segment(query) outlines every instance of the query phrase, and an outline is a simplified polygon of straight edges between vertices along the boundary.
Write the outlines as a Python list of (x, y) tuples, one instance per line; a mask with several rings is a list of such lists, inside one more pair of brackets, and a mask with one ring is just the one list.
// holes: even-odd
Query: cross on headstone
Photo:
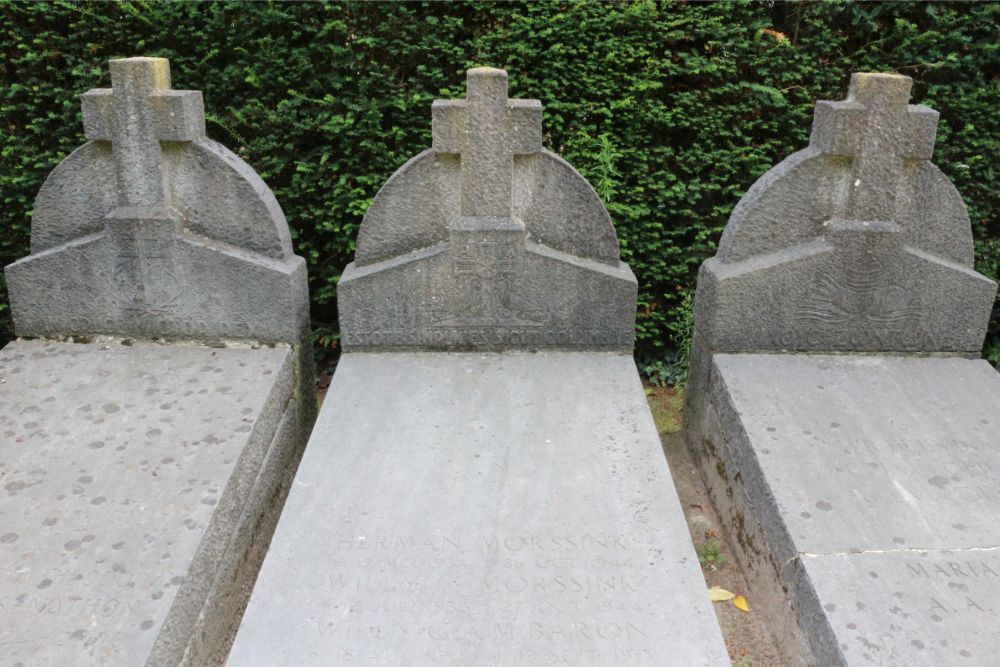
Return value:
[(523, 259), (516, 247), (493, 240), (483, 240), (464, 248), (455, 261), (455, 274), (476, 281), (478, 301), (471, 315), (495, 322), (512, 316), (509, 305), (513, 282), (521, 272)]
[(854, 157), (846, 217), (859, 221), (893, 221), (896, 204), (896, 190), (901, 177), (904, 160), (926, 160), (932, 157), (939, 114), (926, 106), (908, 104), (912, 82), (909, 77), (891, 74), (857, 73), (852, 75), (847, 99), (843, 101), (817, 101), (810, 143), (826, 153)]
[(169, 60), (162, 58), (141, 57), (110, 60), (112, 89), (92, 89), (82, 95), (85, 136), (90, 140), (111, 141), (118, 189), (118, 207), (164, 207), (165, 201), (160, 141), (192, 141), (204, 135), (204, 113), (201, 91), (170, 91)]
[(115, 260), (109, 287), (111, 298), (128, 312), (138, 315), (161, 315), (170, 310), (180, 297), (173, 254), (176, 233), (180, 228), (180, 219), (168, 206), (160, 141), (190, 142), (204, 135), (204, 113), (201, 91), (171, 91), (168, 59), (140, 57), (110, 60), (112, 89), (92, 89), (81, 97), (87, 139), (111, 142), (117, 186), (117, 207), (105, 216), (105, 228), (114, 249)]
[(461, 215), (467, 217), (509, 218), (512, 214), (513, 155), (540, 151), (542, 147), (542, 106), (539, 100), (508, 99), (508, 74), (503, 70), (491, 68), (474, 68), (467, 71), (467, 98), (463, 100), (435, 100), (432, 106), (432, 121), (433, 151), (461, 154)]
[(106, 227), (115, 250), (112, 272), (108, 281), (108, 297), (133, 318), (168, 315), (181, 298), (184, 290), (174, 257), (179, 220), (168, 208), (140, 209), (120, 206), (105, 217)]

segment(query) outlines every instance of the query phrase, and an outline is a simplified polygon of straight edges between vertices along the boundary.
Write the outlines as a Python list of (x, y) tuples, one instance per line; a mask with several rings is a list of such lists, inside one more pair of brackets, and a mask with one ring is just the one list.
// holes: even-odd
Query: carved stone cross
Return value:
[(117, 206), (105, 216), (105, 228), (114, 250), (113, 270), (108, 280), (110, 297), (130, 316), (161, 316), (169, 312), (180, 298), (181, 290), (173, 255), (181, 220), (168, 204), (161, 141), (190, 142), (204, 136), (204, 112), (201, 91), (176, 91), (170, 89), (169, 61), (162, 58), (127, 58), (110, 61), (112, 88), (90, 90), (82, 96), (85, 135), (88, 139), (111, 142), (117, 189)]
[(890, 74), (857, 73), (852, 76), (847, 99), (843, 101), (819, 101), (816, 105), (811, 144), (827, 153), (854, 157), (846, 217), (859, 221), (894, 221), (896, 206), (896, 193), (905, 160), (924, 160), (932, 157), (939, 114), (926, 106), (908, 104), (912, 82), (909, 77)]
[(461, 154), (461, 216), (467, 217), (511, 218), (512, 213), (513, 155), (539, 151), (542, 147), (542, 107), (538, 100), (508, 99), (508, 74), (503, 70), (491, 68), (474, 68), (467, 71), (467, 98), (463, 100), (435, 100), (432, 106), (432, 147), (436, 152)]
[(201, 91), (176, 91), (170, 89), (169, 60), (162, 58), (144, 58), (111, 59), (112, 89), (92, 89), (82, 95), (85, 136), (90, 140), (111, 141), (118, 191), (118, 206), (133, 208), (161, 208), (165, 206), (164, 174), (160, 141), (192, 141), (204, 135), (204, 112)]
[(475, 281), (479, 299), (472, 312), (467, 311), (459, 314), (459, 318), (476, 316), (490, 320), (497, 324), (511, 316), (509, 303), (514, 281), (518, 278), (523, 268), (523, 258), (516, 247), (495, 241), (482, 241), (466, 247), (455, 261), (454, 272), (456, 276), (463, 276), (468, 280)]

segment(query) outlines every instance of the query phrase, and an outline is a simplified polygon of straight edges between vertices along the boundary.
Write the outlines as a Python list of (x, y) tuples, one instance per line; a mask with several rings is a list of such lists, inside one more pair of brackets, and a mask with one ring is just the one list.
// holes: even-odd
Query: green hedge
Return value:
[[(843, 98), (852, 70), (900, 71), (915, 78), (914, 98), (942, 112), (934, 160), (959, 187), (972, 217), (980, 269), (995, 278), (1000, 267), (1000, 182), (995, 167), (1000, 148), (1000, 8), (997, 4), (873, 3), (481, 3), (134, 3), (8, 3), (0, 5), (3, 142), (0, 181), (0, 260), (5, 264), (27, 253), (32, 201), (46, 174), (83, 139), (78, 94), (93, 86), (108, 86), (107, 59), (127, 55), (156, 55), (171, 58), (175, 87), (204, 90), (209, 134), (242, 155), (273, 188), (293, 229), (296, 246), (309, 262), (314, 325), (327, 345), (336, 339), (336, 280), (351, 257), (358, 226), (377, 189), (399, 165), (430, 143), (429, 109), (433, 98), (464, 96), (464, 69), (477, 65), (502, 66), (510, 71), (512, 96), (540, 98), (545, 106), (545, 143), (589, 177), (613, 214), (625, 257), (639, 277), (638, 352), (645, 360), (669, 359), (684, 332), (684, 297), (692, 288), (698, 265), (713, 252), (729, 213), (744, 191), (770, 166), (807, 143), (814, 100)], [(993, 320), (986, 353), (997, 356), (999, 321)], [(1, 334), (10, 335), (9, 311), (3, 303)]]

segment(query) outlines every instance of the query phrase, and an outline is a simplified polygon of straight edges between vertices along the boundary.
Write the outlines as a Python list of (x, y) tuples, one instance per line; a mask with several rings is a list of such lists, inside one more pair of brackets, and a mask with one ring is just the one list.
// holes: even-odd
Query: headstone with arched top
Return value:
[(308, 297), (303, 259), (293, 254), (287, 223), (273, 194), (250, 167), (224, 147), (206, 137), (201, 92), (171, 89), (168, 61), (157, 58), (131, 58), (111, 61), (112, 89), (94, 89), (82, 95), (85, 135), (90, 141), (67, 157), (50, 175), (38, 193), (32, 221), (31, 255), (5, 268), (15, 327), (19, 335), (44, 336), (106, 334), (127, 337), (193, 340), (244, 340), (293, 343), (301, 342), (308, 331)]
[(234, 666), (358, 664), (454, 665), (729, 665), (728, 659), (632, 357), (636, 282), (620, 258), (611, 219), (593, 190), (571, 166), (542, 147), (542, 106), (535, 100), (508, 100), (506, 72), (483, 68), (469, 70), (467, 99), (436, 101), (432, 107), (433, 147), (405, 164), (377, 194), (360, 229), (356, 257), (337, 287), (345, 348), (227, 664)]
[(479, 67), (468, 71), (468, 92), (465, 100), (437, 100), (432, 107), (433, 146), (403, 165), (378, 192), (359, 231), (355, 261), (347, 267), (337, 287), (342, 341), (346, 350), (632, 349), (637, 284), (628, 266), (620, 261), (617, 238), (608, 213), (590, 185), (571, 165), (542, 147), (542, 107), (537, 100), (508, 99), (506, 71)]
[(974, 270), (971, 226), (961, 195), (931, 160), (939, 113), (909, 102), (912, 80), (894, 74), (854, 74), (844, 102), (817, 102), (810, 145), (764, 174), (737, 204), (714, 257), (703, 264), (699, 277), (687, 415), (688, 438), (722, 517), (730, 523), (758, 608), (771, 615), (788, 664), (849, 665), (888, 664), (913, 665), (992, 664), (1000, 648), (991, 601), (1000, 595), (998, 455), (995, 432), (1000, 406), (1000, 376), (979, 357), (997, 286)]
[(292, 251), (288, 227), (273, 194), (245, 162), (206, 137), (201, 92), (170, 89), (169, 61), (159, 58), (125, 58), (110, 62), (112, 87), (82, 94), (86, 142), (53, 170), (39, 192), (32, 220), (31, 255), (5, 268), (15, 328), (23, 338), (0, 350), (0, 524), (0, 655), (10, 665), (206, 665), (221, 660), (280, 509), (281, 497), (308, 431), (314, 409), (305, 264)]

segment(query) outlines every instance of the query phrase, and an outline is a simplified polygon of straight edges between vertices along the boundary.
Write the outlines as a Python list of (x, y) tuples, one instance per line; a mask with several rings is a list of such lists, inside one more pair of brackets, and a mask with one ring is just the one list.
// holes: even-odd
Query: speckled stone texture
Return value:
[(295, 452), (296, 420), (293, 403), (293, 356), (290, 347), (231, 349), (141, 343), (131, 346), (20, 341), (0, 350), (0, 662), (7, 667), (208, 665), (224, 656), (224, 642), (243, 602), (242, 592), (254, 575), (246, 560), (266, 536), (276, 488)]
[[(705, 470), (712, 470), (712, 499), (733, 522), (747, 571), (758, 580), (757, 608), (779, 622), (799, 621), (785, 632), (799, 635), (812, 651), (802, 662), (818, 665), (992, 666), (1000, 652), (1000, 635), (997, 631), (1000, 594), (1000, 494), (997, 489), (1000, 460), (996, 434), (1000, 418), (1000, 376), (985, 360), (862, 356), (718, 354), (714, 359), (710, 418), (705, 438), (710, 447), (702, 454)], [(769, 579), (788, 589), (787, 599), (763, 593)]]
[(350, 353), (343, 355), (296, 478), (230, 656), (229, 667), (299, 667), (329, 665), (538, 666), (542, 665), (688, 667), (730, 664), (631, 355), (587, 352), (533, 353)]
[(542, 105), (536, 100), (508, 99), (506, 71), (488, 68), (469, 69), (466, 100), (436, 100), (432, 106), (433, 146), (404, 164), (378, 192), (360, 227), (355, 258), (337, 285), (342, 342), (346, 350), (489, 350), (554, 348), (631, 350), (637, 285), (630, 268), (620, 261), (617, 237), (606, 209), (588, 182), (565, 161), (542, 147)]
[(931, 162), (938, 113), (909, 103), (910, 78), (886, 74), (855, 74), (846, 101), (817, 103), (810, 145), (761, 177), (735, 208), (715, 257), (704, 264), (699, 275), (686, 421), (688, 439), (721, 517), (728, 522), (758, 610), (769, 615), (788, 665), (993, 665), (1000, 650), (993, 600), (999, 592), (997, 470), (994, 421), (1000, 412), (1000, 377), (979, 356), (997, 285), (973, 270), (972, 228), (958, 191)]
[(93, 89), (82, 96), (85, 132), (90, 141), (69, 155), (47, 178), (36, 199), (32, 221), (31, 255), (5, 268), (13, 318), (18, 335), (47, 336), (95, 333), (143, 338), (222, 339), (299, 342), (309, 329), (305, 261), (293, 254), (286, 220), (271, 192), (251, 168), (223, 146), (205, 137), (201, 92), (171, 90), (168, 60), (157, 58), (130, 58), (111, 61), (112, 89)]
[(0, 499), (0, 663), (25, 667), (209, 665), (223, 660), (315, 414), (305, 266), (292, 252), (288, 227), (273, 195), (247, 164), (205, 136), (201, 92), (171, 90), (168, 62), (158, 57), (111, 60), (112, 89), (91, 90), (81, 97), (87, 143), (65, 159), (49, 176), (35, 201), (30, 255), (5, 269), (16, 333), (70, 342), (18, 341), (0, 353)]

